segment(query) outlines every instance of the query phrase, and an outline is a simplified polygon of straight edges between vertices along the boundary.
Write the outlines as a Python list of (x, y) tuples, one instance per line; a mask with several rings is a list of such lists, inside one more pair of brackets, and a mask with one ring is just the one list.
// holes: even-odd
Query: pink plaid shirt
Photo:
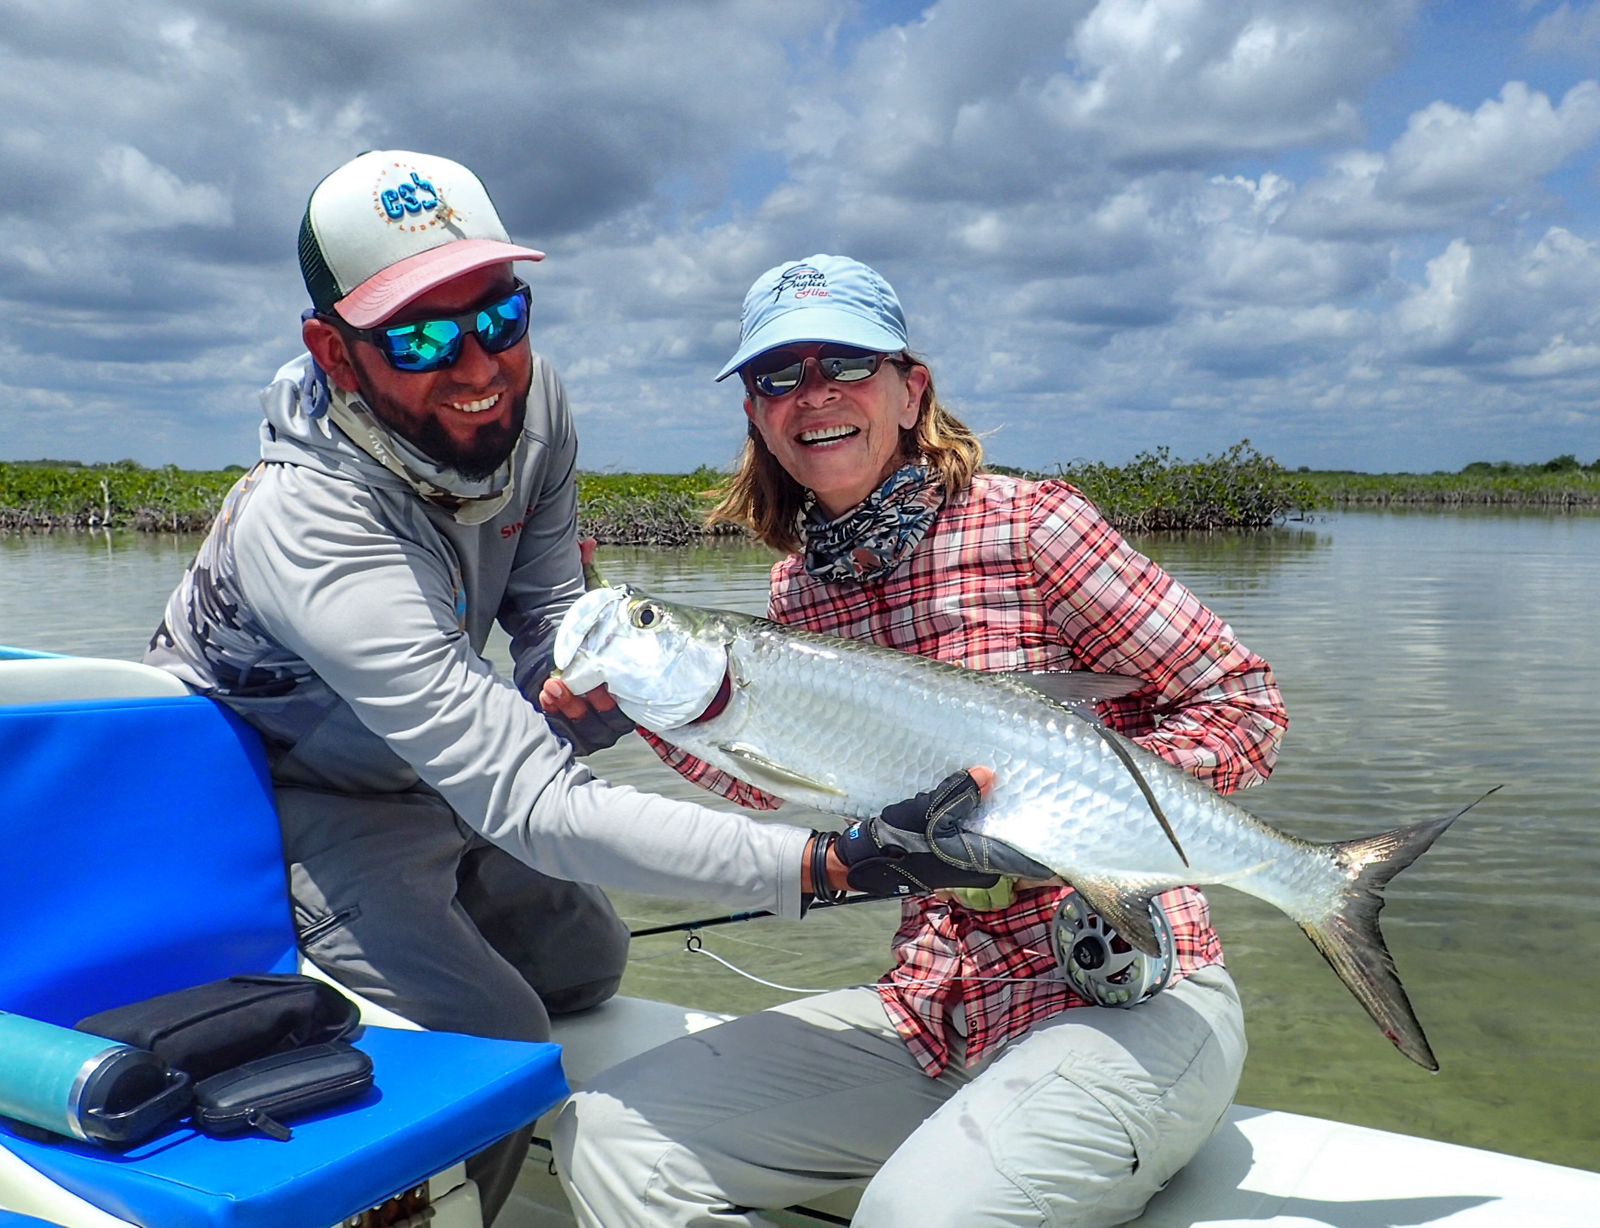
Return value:
[[(980, 474), (969, 491), (948, 502), (921, 543), (888, 577), (869, 583), (823, 583), (806, 574), (797, 556), (782, 560), (773, 568), (769, 617), (781, 624), (886, 646), (987, 671), (1090, 670), (1143, 677), (1149, 685), (1131, 695), (1099, 705), (1106, 723), (1224, 794), (1260, 782), (1270, 773), (1288, 718), (1268, 663), (1239, 644), (1230, 627), (1151, 561), (1133, 550), (1077, 489), (1058, 481), (1033, 482)], [(1055, 908), (1071, 887), (1025, 889), (1004, 909), (978, 912), (938, 895), (907, 898), (893, 946), (896, 964), (878, 983), (885, 1008), (917, 1061), (931, 1077), (945, 1069), (964, 1013), (967, 1065), (1046, 1018), (1087, 1003), (1055, 976), (1049, 934)], [(1202, 893), (1184, 886), (1159, 897), (1176, 937), (1174, 980), (1223, 959)], [(773, 809), (777, 800), (652, 737), (659, 755), (688, 778), (747, 807)]]

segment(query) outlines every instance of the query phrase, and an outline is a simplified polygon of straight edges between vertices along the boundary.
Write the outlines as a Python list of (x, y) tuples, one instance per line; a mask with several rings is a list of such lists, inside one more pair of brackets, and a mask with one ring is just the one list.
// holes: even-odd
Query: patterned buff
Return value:
[(944, 502), (945, 492), (942, 484), (923, 460), (917, 460), (896, 471), (863, 502), (836, 520), (828, 521), (813, 499), (808, 502), (804, 512), (805, 570), (813, 577), (826, 582), (869, 582), (887, 576), (919, 544)]

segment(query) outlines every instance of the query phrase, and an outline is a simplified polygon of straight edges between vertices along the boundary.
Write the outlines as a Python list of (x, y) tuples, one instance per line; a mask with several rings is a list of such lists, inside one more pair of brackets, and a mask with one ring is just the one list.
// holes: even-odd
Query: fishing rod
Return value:
[[(630, 939), (676, 932), (682, 932), (742, 922), (758, 918), (776, 916), (773, 911), (764, 909), (743, 912), (717, 917), (662, 925), (630, 931)], [(899, 898), (886, 896), (854, 895), (837, 902), (818, 900), (809, 905), (808, 913), (830, 908), (835, 908)]]

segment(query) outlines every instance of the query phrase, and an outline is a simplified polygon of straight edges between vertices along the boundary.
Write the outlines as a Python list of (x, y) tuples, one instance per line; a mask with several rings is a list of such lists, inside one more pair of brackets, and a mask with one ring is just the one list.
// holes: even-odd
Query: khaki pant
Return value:
[(1209, 967), (1134, 1009), (1073, 1008), (1034, 1028), (969, 1072), (958, 1063), (934, 1080), (917, 1069), (871, 989), (845, 990), (752, 1015), (655, 1049), (598, 1076), (564, 1106), (553, 1134), (558, 1168), (580, 1224), (603, 1228), (758, 1224), (752, 1209), (783, 1207), (849, 1184), (868, 1183), (854, 1222), (863, 1228), (973, 1228), (991, 1225), (1115, 1225), (1131, 1219), (1210, 1137), (1235, 1093), (1246, 1050), (1239, 999), (1225, 969)]
[[(427, 1028), (506, 1039), (549, 1040), (549, 1015), (585, 1009), (610, 997), (619, 985), (627, 957), (628, 931), (598, 888), (548, 878), (487, 843), (463, 824), (437, 795), (424, 791), (376, 795), (352, 795), (281, 786), (276, 790), (296, 926), (304, 953), (341, 984)], [(467, 1161), (490, 1222), (508, 1196), (527, 1151), (530, 1126)]]

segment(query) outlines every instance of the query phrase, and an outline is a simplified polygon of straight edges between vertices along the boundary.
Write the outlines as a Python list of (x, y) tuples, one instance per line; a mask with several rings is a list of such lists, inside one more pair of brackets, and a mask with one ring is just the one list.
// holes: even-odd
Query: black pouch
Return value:
[(219, 1138), (254, 1132), (285, 1142), (293, 1133), (282, 1123), (283, 1119), (357, 1096), (373, 1085), (373, 1068), (369, 1056), (345, 1042), (335, 1041), (268, 1056), (206, 1079), (194, 1088), (193, 1124), (202, 1133)]
[(261, 1057), (344, 1038), (357, 1026), (360, 1011), (352, 1001), (326, 982), (294, 974), (240, 975), (151, 998), (84, 1018), (75, 1025), (77, 1029), (153, 1052), (173, 1069), (183, 1071), (195, 1083)]

